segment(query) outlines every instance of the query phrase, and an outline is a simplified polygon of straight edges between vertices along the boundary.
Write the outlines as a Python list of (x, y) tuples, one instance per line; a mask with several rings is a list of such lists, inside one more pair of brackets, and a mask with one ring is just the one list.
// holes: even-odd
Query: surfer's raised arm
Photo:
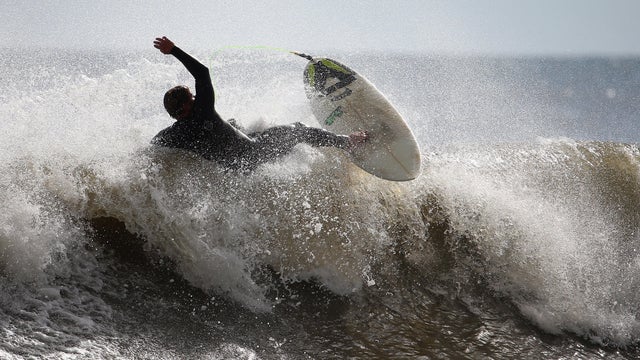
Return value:
[[(154, 40), (154, 47), (158, 49), (164, 54), (170, 54), (177, 58), (193, 76), (195, 80), (195, 94), (201, 99), (206, 99), (211, 101), (211, 107), (214, 107), (215, 95), (208, 68), (174, 44), (171, 40), (166, 37), (159, 37)], [(184, 108), (184, 105), (193, 107), (193, 104), (190, 100), (194, 97), (190, 92), (187, 87), (179, 86), (169, 91), (165, 99), (165, 107), (171, 116), (177, 119), (190, 115), (192, 108)], [(171, 92), (176, 94), (169, 94)]]
[[(178, 47), (169, 39), (165, 37), (161, 38), (156, 38), (154, 42), (154, 47), (158, 48), (163, 54), (170, 54), (177, 58), (187, 69), (194, 77), (196, 81), (201, 80), (211, 83), (208, 68), (197, 60)], [(196, 92), (198, 91), (197, 87), (198, 85), (196, 82)]]

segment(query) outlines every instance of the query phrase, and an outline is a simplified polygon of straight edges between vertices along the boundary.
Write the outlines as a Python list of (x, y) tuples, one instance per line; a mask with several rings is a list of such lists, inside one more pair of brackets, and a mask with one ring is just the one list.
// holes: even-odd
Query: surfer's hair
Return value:
[(176, 86), (170, 89), (165, 93), (164, 100), (164, 107), (171, 117), (176, 118), (182, 113), (184, 104), (190, 99), (192, 95), (190, 91), (187, 86), (179, 85), (181, 86)]

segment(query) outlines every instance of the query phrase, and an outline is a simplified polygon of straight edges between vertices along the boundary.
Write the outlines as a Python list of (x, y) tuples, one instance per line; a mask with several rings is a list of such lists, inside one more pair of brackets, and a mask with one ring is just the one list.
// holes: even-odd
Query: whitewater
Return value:
[[(163, 92), (177, 84), (193, 85), (193, 80), (177, 60), (149, 51), (130, 52), (47, 49), (4, 49), (0, 90), (0, 235), (0, 357), (9, 359), (212, 358), (278, 359), (325, 358), (634, 358), (640, 355), (640, 212), (640, 131), (640, 60), (632, 58), (491, 58), (372, 53), (313, 54), (337, 59), (367, 77), (391, 100), (412, 128), (422, 148), (423, 172), (414, 182), (391, 182), (376, 178), (355, 167), (341, 151), (299, 145), (291, 155), (248, 174), (236, 174), (189, 153), (149, 146), (150, 138), (172, 122), (162, 107)], [(219, 113), (251, 130), (299, 121), (317, 126), (305, 95), (302, 77), (305, 61), (286, 53), (264, 49), (194, 49), (193, 54), (211, 69)]]

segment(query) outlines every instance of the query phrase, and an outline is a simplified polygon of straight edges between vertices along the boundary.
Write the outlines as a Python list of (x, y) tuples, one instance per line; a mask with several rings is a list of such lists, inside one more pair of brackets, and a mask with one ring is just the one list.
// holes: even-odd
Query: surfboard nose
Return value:
[[(303, 75), (308, 97), (319, 96), (337, 96), (333, 94), (338, 92), (346, 87), (356, 80), (356, 73), (346, 66), (334, 60), (326, 58), (312, 58), (305, 68)], [(343, 94), (351, 92), (348, 87)]]

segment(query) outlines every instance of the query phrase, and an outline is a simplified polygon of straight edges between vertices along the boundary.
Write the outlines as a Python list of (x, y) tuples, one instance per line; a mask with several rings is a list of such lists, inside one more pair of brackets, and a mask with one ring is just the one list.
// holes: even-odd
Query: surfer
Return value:
[(229, 169), (248, 171), (255, 169), (259, 165), (287, 154), (299, 143), (305, 143), (315, 147), (336, 147), (347, 151), (366, 141), (368, 136), (365, 132), (356, 132), (348, 136), (338, 135), (320, 128), (309, 127), (301, 123), (272, 127), (260, 132), (246, 134), (237, 127), (234, 122), (222, 119), (215, 109), (214, 91), (208, 68), (178, 47), (166, 37), (155, 38), (154, 46), (164, 54), (171, 54), (181, 62), (195, 79), (195, 95), (185, 86), (176, 86), (167, 91), (164, 97), (164, 107), (172, 118), (176, 119), (175, 123), (159, 132), (150, 142), (155, 145), (191, 151), (209, 160), (214, 161)]

